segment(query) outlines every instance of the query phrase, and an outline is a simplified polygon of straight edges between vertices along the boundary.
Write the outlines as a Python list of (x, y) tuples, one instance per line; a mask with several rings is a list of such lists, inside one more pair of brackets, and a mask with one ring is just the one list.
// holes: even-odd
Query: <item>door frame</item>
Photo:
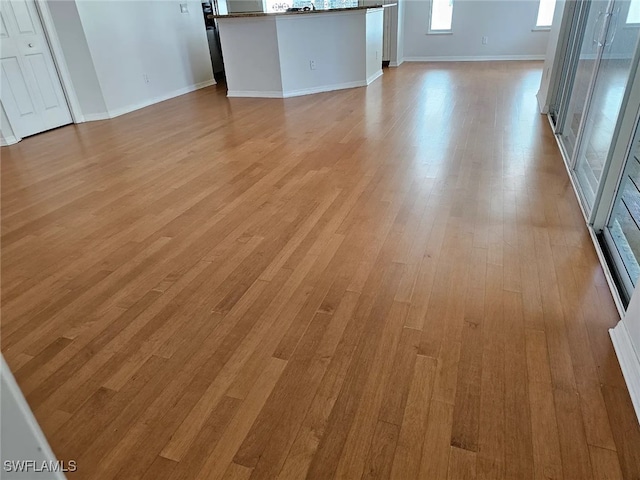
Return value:
[[(52, 57), (55, 69), (62, 88), (71, 117), (74, 124), (82, 123), (85, 121), (71, 78), (64, 56), (63, 50), (59, 40), (55, 26), (49, 9), (48, 0), (33, 0), (35, 5), (38, 16), (43, 29), (44, 37)], [(9, 145), (22, 141), (22, 137), (16, 134), (14, 129), (14, 136), (6, 143)], [(11, 120), (6, 116), (9, 126), (11, 126)]]

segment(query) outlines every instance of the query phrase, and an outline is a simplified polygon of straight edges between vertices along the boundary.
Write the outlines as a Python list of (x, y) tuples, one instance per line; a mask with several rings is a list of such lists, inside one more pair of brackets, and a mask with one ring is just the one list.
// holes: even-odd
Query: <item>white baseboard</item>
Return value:
[[(356, 81), (337, 84), (319, 86), (303, 89), (283, 91), (252, 91), (230, 90), (227, 93), (227, 97), (248, 98), (287, 98), (307, 95), (345, 89), (367, 86), (367, 81)], [(371, 77), (369, 83), (373, 81), (381, 75), (382, 75), (382, 70), (381, 70)]]
[(108, 113), (104, 112), (106, 113), (87, 114), (83, 115), (84, 119), (84, 121), (88, 122), (91, 121), (96, 121), (107, 120), (111, 118)]
[(215, 79), (212, 79), (202, 82), (169, 92), (160, 96), (145, 100), (141, 102), (116, 109), (109, 110), (108, 112), (91, 114), (84, 114), (84, 121), (97, 121), (111, 119), (160, 102), (164, 101), (216, 84)]
[(403, 61), (410, 62), (462, 62), (485, 61), (536, 61), (545, 59), (545, 55), (498, 55), (496, 56), (429, 56), (409, 57), (405, 57)]
[(215, 79), (212, 79), (185, 87), (168, 93), (142, 102), (117, 109), (109, 110), (109, 117), (112, 118), (161, 102), (179, 96), (216, 84)]
[(227, 90), (227, 97), (236, 98), (284, 98), (282, 91), (254, 91), (232, 90)]
[(12, 145), (17, 143), (22, 139), (15, 136), (10, 136), (6, 137), (0, 137), (0, 146), (7, 146)]
[(634, 348), (628, 331), (625, 325), (624, 321), (620, 321), (617, 326), (609, 331), (620, 366), (639, 422), (640, 422), (640, 360), (637, 355)]
[(305, 89), (285, 91), (284, 94), (284, 98), (286, 98), (311, 94), (320, 93), (344, 89), (362, 87), (367, 85), (367, 81), (354, 81), (352, 82), (346, 82), (338, 84), (326, 85), (317, 87), (313, 87)]
[(381, 69), (377, 71), (369, 77), (367, 79), (366, 84), (369, 85), (372, 83), (381, 76), (383, 75), (383, 70)]
[(399, 67), (403, 62), (404, 64), (405, 59), (404, 58), (394, 62), (390, 62), (389, 65), (391, 67)]

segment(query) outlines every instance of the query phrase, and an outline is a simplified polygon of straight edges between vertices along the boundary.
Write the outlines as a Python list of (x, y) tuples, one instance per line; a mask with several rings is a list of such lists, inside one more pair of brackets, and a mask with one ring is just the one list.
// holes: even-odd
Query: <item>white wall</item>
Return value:
[(638, 419), (640, 422), (640, 286), (637, 286), (631, 300), (623, 319), (618, 324), (615, 328), (610, 330), (611, 337), (628, 389)]
[[(4, 480), (62, 480), (66, 477), (60, 472), (36, 472), (33, 466), (28, 466), (29, 470), (18, 472), (15, 464), (6, 465), (5, 462), (34, 461), (41, 471), (43, 462), (57, 461), (4, 359), (0, 355), (0, 443), (3, 447), (0, 451), (0, 477)], [(67, 459), (64, 465), (60, 464), (60, 468), (74, 468)]]
[(75, 1), (64, 0), (46, 2), (46, 6), (49, 10), (60, 45), (63, 51), (64, 60), (68, 69), (81, 112), (88, 117), (105, 115), (107, 110), (84, 31)]
[[(404, 60), (405, 29), (405, 16), (406, 6), (407, 0), (397, 0), (397, 18), (398, 25), (397, 34), (397, 48), (396, 52), (395, 65), (400, 65)], [(393, 57), (392, 60), (393, 63)]]
[(640, 358), (640, 286), (637, 287), (626, 312), (624, 320), (625, 324), (633, 345), (637, 357)]
[[(282, 82), (280, 68), (278, 46), (278, 36), (276, 30), (276, 16), (257, 17), (222, 19), (218, 22), (223, 56), (225, 60), (225, 73), (228, 85), (239, 91), (250, 91), (261, 90), (267, 92), (272, 92), (274, 96), (282, 93)], [(252, 59), (249, 61), (232, 61), (236, 57), (242, 59)], [(261, 82), (255, 82), (259, 74)]]
[[(543, 58), (546, 51), (549, 35), (548, 31), (531, 31), (535, 26), (539, 2), (535, 0), (454, 0), (453, 34), (445, 34), (427, 35), (429, 12), (429, 2), (425, 0), (406, 0), (404, 16), (404, 56), (405, 60), (413, 60), (487, 58), (501, 57), (508, 58)], [(482, 36), (488, 36), (488, 45), (482, 45)]]
[(366, 74), (367, 84), (378, 78), (382, 73), (383, 26), (383, 9), (369, 9), (365, 15), (366, 21)]
[(554, 14), (553, 23), (549, 36), (540, 88), (537, 95), (540, 112), (544, 114), (548, 113), (551, 102), (554, 94), (552, 87), (557, 81), (562, 69), (561, 61), (563, 56), (557, 54), (562, 51), (562, 46), (566, 41), (566, 31), (570, 26), (573, 10), (575, 2), (568, 3), (564, 0), (557, 0), (556, 7)]
[[(200, 86), (214, 83), (206, 33), (200, 1), (139, 1), (80, 0), (76, 2), (79, 15), (105, 103), (111, 117), (194, 89)], [(180, 3), (187, 3), (190, 13), (180, 13)], [(149, 78), (149, 84), (144, 81), (144, 74)]]
[[(365, 47), (365, 16), (362, 11), (350, 13), (327, 13), (284, 16), (277, 16), (279, 53), (282, 72), (283, 91), (287, 92), (303, 90), (322, 86), (355, 82), (363, 79), (366, 67), (364, 55)], [(309, 58), (316, 61), (316, 70), (309, 69)]]

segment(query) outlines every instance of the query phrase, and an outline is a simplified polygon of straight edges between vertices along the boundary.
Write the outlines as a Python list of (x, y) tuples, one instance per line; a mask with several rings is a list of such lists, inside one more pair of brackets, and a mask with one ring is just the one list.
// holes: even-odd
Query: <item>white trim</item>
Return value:
[(404, 58), (403, 58), (396, 62), (391, 61), (389, 64), (389, 67), (399, 67), (405, 61)]
[(637, 417), (640, 423), (640, 360), (636, 353), (624, 321), (620, 321), (616, 327), (609, 330), (610, 336), (631, 398), (635, 411)]
[(36, 9), (37, 9), (44, 32), (57, 72), (67, 103), (73, 122), (74, 123), (81, 123), (85, 121), (71, 78), (71, 77), (57, 33), (47, 2), (44, 0), (35, 0)]
[(109, 111), (110, 119), (151, 105), (192, 92), (196, 90), (216, 84), (215, 78), (212, 78), (206, 81), (195, 84), (179, 89), (173, 91), (160, 96), (149, 99), (139, 103), (130, 105)]
[(104, 113), (90, 114), (84, 115), (85, 121), (98, 121), (113, 118), (156, 104), (194, 91), (203, 88), (216, 84), (215, 79), (212, 79), (182, 88), (157, 97), (152, 98), (139, 103), (130, 105)]
[(367, 86), (367, 81), (356, 81), (352, 82), (348, 82), (337, 84), (314, 87), (303, 89), (287, 91), (283, 92), (283, 98), (286, 98), (326, 92), (344, 89), (354, 88)]
[(84, 117), (85, 122), (96, 121), (107, 120), (111, 118), (107, 112), (102, 112), (104, 113), (89, 114), (85, 114)]
[[(226, 97), (247, 98), (287, 98), (307, 95), (351, 88), (364, 87), (368, 85), (367, 81), (356, 81), (337, 84), (314, 87), (303, 89), (284, 91), (269, 91), (229, 90)], [(383, 74), (381, 70), (368, 79), (369, 84)]]
[(410, 62), (455, 62), (478, 61), (509, 61), (544, 60), (546, 55), (497, 55), (495, 56), (425, 56), (405, 57), (403, 61)]
[(379, 70), (369, 77), (367, 78), (366, 83), (367, 86), (374, 82), (377, 79), (381, 76), (383, 75), (383, 70), (381, 69)]
[(283, 98), (287, 98), (312, 94), (327, 92), (332, 91), (359, 87), (363, 87), (367, 85), (366, 81), (355, 81), (353, 82), (348, 82), (337, 84), (330, 85), (326, 85), (304, 89), (285, 91), (283, 93)]
[(7, 146), (12, 145), (17, 143), (22, 139), (14, 135), (12, 136), (4, 137), (0, 137), (0, 146)]
[[(21, 391), (3, 356), (0, 356), (0, 381), (6, 389), (2, 394), (2, 403), (8, 402), (3, 408), (5, 415), (9, 413), (13, 417), (18, 416), (21, 424), (26, 427), (29, 431), (11, 432), (3, 432), (3, 436), (10, 438), (15, 435), (20, 437), (20, 450), (24, 449), (22, 458), (5, 458), (6, 452), (2, 457), (3, 464), (0, 471), (4, 471), (4, 461), (38, 460), (32, 456), (44, 457), (45, 461), (56, 462), (56, 458)], [(47, 479), (65, 480), (65, 476), (60, 470), (37, 474), (37, 478)], [(22, 474), (16, 473), (14, 478), (22, 478)]]
[(284, 98), (282, 91), (243, 91), (227, 90), (227, 97), (234, 98)]

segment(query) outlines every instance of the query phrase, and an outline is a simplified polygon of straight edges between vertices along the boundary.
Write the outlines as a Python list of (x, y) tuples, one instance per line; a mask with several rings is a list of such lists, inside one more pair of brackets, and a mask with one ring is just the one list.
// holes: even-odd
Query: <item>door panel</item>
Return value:
[(560, 139), (569, 158), (573, 159), (577, 147), (579, 132), (583, 117), (588, 107), (590, 92), (591, 87), (599, 59), (600, 45), (604, 37), (604, 22), (609, 4), (609, 0), (597, 0), (587, 4), (588, 11), (583, 29), (580, 29), (582, 33), (581, 41), (574, 46), (578, 51), (570, 94), (561, 129)]
[(33, 0), (2, 0), (0, 11), (0, 24), (2, 40), (1, 55), (0, 100), (16, 134), (23, 137), (71, 123), (71, 117), (50, 51)]
[(630, 155), (626, 162), (612, 210), (605, 231), (605, 238), (609, 252), (614, 260), (614, 265), (624, 288), (627, 298), (629, 298), (640, 277), (640, 141), (640, 131), (637, 129)]
[(6, 28), (3, 15), (0, 14), (0, 38), (6, 38), (8, 37), (7, 28)]
[(14, 105), (21, 117), (35, 114), (35, 109), (29, 92), (26, 86), (26, 80), (23, 75), (22, 70), (19, 65), (16, 57), (1, 59), (2, 73), (3, 105), (5, 98), (11, 101), (12, 105)]
[(48, 110), (59, 107), (59, 102), (55, 90), (53, 86), (56, 79), (51, 78), (51, 73), (47, 67), (44, 55), (39, 54), (25, 56), (34, 75), (34, 79), (38, 88), (38, 91), (43, 100), (44, 108)]
[(36, 35), (36, 29), (27, 4), (23, 1), (12, 1), (7, 3), (7, 11), (11, 13), (16, 24), (18, 33), (23, 35), (26, 34)]

